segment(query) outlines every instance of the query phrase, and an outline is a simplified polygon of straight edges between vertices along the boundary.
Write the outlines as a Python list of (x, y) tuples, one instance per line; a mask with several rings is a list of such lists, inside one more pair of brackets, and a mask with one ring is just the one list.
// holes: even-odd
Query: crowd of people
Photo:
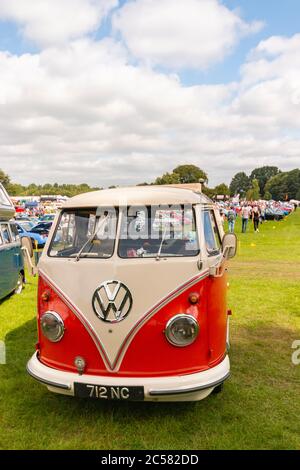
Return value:
[(259, 227), (267, 220), (273, 219), (274, 220), (280, 220), (298, 207), (293, 204), (285, 203), (285, 204), (273, 202), (272, 203), (265, 201), (257, 201), (253, 202), (245, 201), (244, 202), (237, 204), (230, 202), (219, 204), (220, 213), (224, 224), (227, 219), (229, 232), (234, 233), (237, 218), (240, 217), (242, 222), (242, 233), (246, 233), (248, 229), (249, 224), (252, 224), (254, 232), (259, 232)]
[[(253, 222), (254, 231), (259, 233), (259, 224), (264, 222), (265, 207), (255, 204), (246, 203), (241, 207), (240, 211), (237, 211), (234, 205), (231, 205), (227, 213), (227, 217), (228, 225), (229, 232), (235, 232), (235, 225), (238, 215), (240, 215), (242, 222), (242, 233), (246, 233), (249, 221)], [(223, 217), (226, 217), (224, 213), (222, 212)]]
[(62, 206), (62, 202), (47, 200), (42, 201), (36, 197), (34, 201), (31, 197), (23, 200), (15, 197), (16, 198), (11, 198), (15, 208), (16, 212), (16, 218), (23, 218), (25, 217), (35, 219), (39, 219), (48, 215), (51, 215), (56, 213), (58, 209)]

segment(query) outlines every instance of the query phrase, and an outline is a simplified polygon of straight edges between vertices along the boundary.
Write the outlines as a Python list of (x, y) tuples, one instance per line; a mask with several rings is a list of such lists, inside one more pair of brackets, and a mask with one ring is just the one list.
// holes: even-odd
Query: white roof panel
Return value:
[(92, 207), (105, 206), (109, 207), (116, 206), (130, 206), (161, 205), (165, 204), (169, 205), (188, 204), (210, 204), (212, 201), (200, 192), (200, 185), (179, 185), (161, 186), (157, 185), (149, 186), (128, 187), (104, 190), (96, 191), (82, 194), (69, 199), (63, 206), (64, 208), (85, 207)]

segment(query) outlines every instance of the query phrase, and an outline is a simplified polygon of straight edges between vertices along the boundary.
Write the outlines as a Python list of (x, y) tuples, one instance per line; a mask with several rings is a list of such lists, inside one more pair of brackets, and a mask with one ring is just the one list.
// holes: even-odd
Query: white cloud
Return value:
[(98, 42), (87, 39), (80, 39), (64, 46), (49, 48), (38, 54), (25, 54), (20, 57), (0, 52), (0, 166), (19, 182), (88, 182), (94, 185), (124, 184), (148, 181), (182, 163), (195, 163), (209, 172), (210, 185), (229, 180), (236, 171), (249, 170), (261, 164), (272, 164), (288, 169), (299, 166), (300, 144), (300, 101), (296, 99), (300, 81), (300, 38), (296, 35), (291, 38), (272, 38), (259, 44), (242, 69), (241, 81), (232, 84), (185, 87), (176, 76), (156, 72), (146, 67), (129, 65), (126, 48), (109, 38)]
[(277, 129), (277, 133), (299, 132), (300, 126), (300, 34), (297, 34), (290, 38), (280, 37), (272, 37), (260, 43), (251, 53), (247, 62), (242, 68), (242, 78), (240, 90), (240, 95), (234, 104), (235, 109), (245, 117), (263, 120), (267, 125), (273, 129)]
[(186, 0), (182, 1), (166, 0), (136, 0), (126, 4), (114, 14), (113, 25), (115, 30), (120, 32), (133, 56), (151, 65), (159, 65), (175, 69), (182, 68), (206, 68), (212, 64), (223, 60), (234, 48), (242, 37), (259, 31), (263, 25), (259, 22), (248, 23), (242, 20), (238, 13), (227, 8), (218, 0)]
[(101, 22), (111, 9), (118, 5), (118, 0), (0, 0), (0, 19), (13, 21), (20, 25), (22, 34), (28, 39), (34, 41), (40, 45), (45, 46), (62, 43), (68, 40), (81, 37), (98, 28)]

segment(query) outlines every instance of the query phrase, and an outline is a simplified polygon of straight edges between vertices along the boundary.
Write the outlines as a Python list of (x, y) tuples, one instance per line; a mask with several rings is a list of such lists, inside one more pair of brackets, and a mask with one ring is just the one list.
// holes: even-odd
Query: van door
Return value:
[(15, 223), (11, 221), (10, 226), (11, 234), (13, 246), (14, 256), (14, 266), (16, 269), (16, 273), (19, 277), (19, 273), (24, 270), (24, 264), (22, 251), (21, 246), (21, 240), (18, 229)]
[(2, 243), (0, 247), (1, 252), (0, 253), (1, 260), (0, 263), (1, 267), (0, 286), (1, 298), (3, 298), (14, 290), (18, 280), (19, 269), (16, 262), (15, 255), (15, 248), (12, 239), (10, 229), (8, 223), (1, 223), (0, 225), (1, 237)]
[(6, 282), (6, 253), (1, 233), (1, 224), (0, 227), (0, 299), (1, 299), (5, 296), (7, 291)]

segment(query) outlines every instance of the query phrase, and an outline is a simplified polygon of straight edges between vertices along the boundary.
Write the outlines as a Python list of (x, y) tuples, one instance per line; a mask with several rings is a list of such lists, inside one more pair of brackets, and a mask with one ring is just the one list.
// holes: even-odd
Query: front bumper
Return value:
[(228, 356), (218, 365), (208, 370), (194, 374), (168, 377), (145, 377), (132, 378), (99, 376), (89, 375), (80, 375), (51, 368), (42, 364), (35, 353), (29, 361), (27, 365), (27, 371), (33, 378), (46, 385), (49, 390), (57, 393), (74, 396), (74, 382), (93, 385), (126, 387), (135, 386), (143, 386), (145, 394), (145, 401), (196, 401), (204, 399), (212, 392), (214, 388), (223, 383), (230, 376), (230, 364)]

